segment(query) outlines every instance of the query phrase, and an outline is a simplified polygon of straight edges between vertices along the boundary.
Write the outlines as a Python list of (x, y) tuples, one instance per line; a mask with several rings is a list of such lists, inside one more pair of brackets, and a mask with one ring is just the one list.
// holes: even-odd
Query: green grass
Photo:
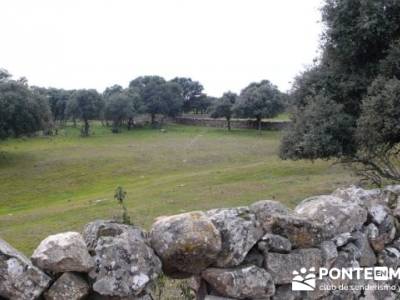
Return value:
[(289, 121), (290, 119), (290, 117), (289, 113), (286, 112), (284, 113), (279, 114), (275, 117), (270, 119), (266, 119), (266, 120), (275, 121)]
[(79, 130), (71, 127), (61, 130), (57, 137), (39, 137), (20, 139), (10, 139), (0, 143), (0, 236), (25, 253), (30, 254), (40, 240), (52, 233), (73, 230), (80, 231), (85, 223), (98, 218), (110, 218), (119, 214), (118, 206), (112, 196), (117, 185), (122, 185), (128, 192), (127, 205), (133, 222), (147, 228), (157, 216), (188, 211), (250, 204), (257, 200), (274, 198), (292, 207), (307, 196), (329, 192), (338, 186), (353, 181), (349, 174), (338, 166), (332, 166), (331, 162), (283, 161), (277, 157), (280, 136), (280, 132), (263, 132), (261, 136), (252, 130), (235, 130), (231, 132), (221, 129), (169, 125), (166, 133), (147, 128), (112, 134), (109, 129), (97, 125), (94, 129), (95, 134), (88, 138), (79, 138)]

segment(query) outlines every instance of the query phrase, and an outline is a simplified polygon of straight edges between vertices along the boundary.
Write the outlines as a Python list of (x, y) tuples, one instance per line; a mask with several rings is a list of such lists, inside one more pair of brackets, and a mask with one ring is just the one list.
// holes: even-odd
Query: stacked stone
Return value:
[(112, 221), (103, 221), (99, 220), (86, 225), (82, 236), (79, 232), (68, 232), (49, 236), (43, 240), (33, 254), (30, 261), (24, 256), (5, 242), (0, 239), (0, 297), (13, 300), (28, 300), (37, 299), (42, 295), (45, 300), (80, 300), (84, 299), (109, 300), (151, 300), (150, 292), (153, 282), (161, 272), (161, 262), (149, 245), (147, 234), (141, 228), (116, 223)]
[(100, 220), (87, 224), (82, 234), (75, 232), (68, 232), (50, 236), (43, 240), (34, 252), (30, 260), (0, 239), (0, 298), (22, 300), (43, 298), (47, 300), (79, 299), (144, 300), (152, 299), (151, 293), (155, 280), (162, 273), (172, 278), (190, 278), (191, 286), (199, 299), (215, 300), (222, 299), (271, 299), (275, 300), (318, 299), (395, 299), (400, 296), (391, 291), (371, 290), (367, 291), (323, 290), (318, 285), (327, 284), (361, 285), (377, 283), (363, 280), (334, 280), (327, 277), (317, 281), (317, 286), (314, 291), (292, 291), (291, 286), (294, 271), (305, 269), (362, 267), (385, 266), (397, 269), (400, 265), (400, 186), (389, 186), (382, 190), (366, 190), (353, 186), (336, 190), (333, 194), (309, 198), (303, 201), (292, 211), (278, 202), (269, 200), (259, 201), (247, 207), (216, 209), (204, 212), (199, 211), (158, 218), (148, 234), (139, 227)]
[[(256, 202), (248, 207), (212, 210), (205, 212), (194, 212), (161, 218), (152, 226), (151, 237), (152, 246), (162, 261), (164, 272), (169, 276), (175, 278), (191, 278), (192, 287), (195, 291), (198, 299), (335, 299), (395, 299), (396, 295), (390, 291), (331, 291), (321, 289), (317, 286), (314, 291), (300, 292), (292, 291), (291, 286), (293, 271), (302, 269), (337, 268), (384, 266), (395, 268), (400, 267), (400, 230), (399, 226), (400, 208), (400, 186), (393, 186), (380, 190), (366, 190), (352, 186), (348, 188), (338, 189), (332, 194), (305, 199), (293, 210), (288, 209), (278, 202), (268, 200)], [(331, 281), (328, 277), (317, 281), (318, 285), (357, 285), (376, 284), (376, 282), (348, 281)]]

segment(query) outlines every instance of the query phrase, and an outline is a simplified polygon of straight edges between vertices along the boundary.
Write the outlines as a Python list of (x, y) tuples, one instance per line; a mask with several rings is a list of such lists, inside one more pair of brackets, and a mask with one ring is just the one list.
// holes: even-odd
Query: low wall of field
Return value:
[[(227, 128), (227, 123), (225, 119), (217, 119), (202, 117), (196, 118), (198, 117), (176, 117), (174, 120), (175, 123), (186, 125), (199, 126), (221, 128)], [(262, 121), (261, 126), (261, 130), (281, 130), (285, 129), (288, 125), (290, 121)], [(231, 121), (231, 127), (241, 129), (257, 129), (259, 124), (254, 120), (235, 120), (237, 119)]]
[(353, 186), (336, 190), (332, 194), (307, 198), (292, 211), (275, 200), (263, 200), (244, 207), (214, 209), (207, 211), (195, 211), (176, 215), (159, 217), (154, 223), (149, 233), (137, 226), (119, 223), (115, 221), (97, 220), (86, 225), (82, 232), (65, 232), (49, 236), (42, 241), (29, 259), (0, 238), (0, 299), (26, 300), (31, 299), (69, 300), (80, 299), (143, 300), (159, 299), (154, 292), (154, 287), (159, 281), (162, 274), (171, 278), (189, 280), (188, 290), (177, 299), (272, 299), (276, 300), (301, 299), (397, 299), (400, 273), (396, 271), (400, 266), (400, 185), (382, 189), (366, 190)]

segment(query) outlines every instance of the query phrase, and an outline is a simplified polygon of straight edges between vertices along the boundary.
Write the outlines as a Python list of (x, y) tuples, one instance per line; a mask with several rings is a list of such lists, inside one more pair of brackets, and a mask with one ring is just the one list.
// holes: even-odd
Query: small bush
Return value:
[(126, 224), (131, 225), (131, 221), (126, 207), (124, 201), (127, 195), (127, 192), (120, 186), (118, 186), (115, 191), (114, 198), (116, 200), (119, 202), (122, 212), (122, 217), (121, 217), (123, 225), (124, 224)]

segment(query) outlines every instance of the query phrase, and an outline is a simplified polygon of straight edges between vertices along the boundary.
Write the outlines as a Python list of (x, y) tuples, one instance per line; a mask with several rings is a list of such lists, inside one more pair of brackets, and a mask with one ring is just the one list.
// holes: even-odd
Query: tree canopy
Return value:
[(32, 91), (27, 84), (25, 80), (12, 80), (10, 74), (6, 71), (2, 69), (0, 72), (0, 138), (6, 138), (12, 136), (28, 135), (41, 130), (47, 130), (51, 124), (51, 114), (47, 100), (39, 94)]
[(137, 90), (142, 100), (145, 112), (151, 116), (151, 123), (154, 125), (156, 121), (155, 119), (156, 115), (171, 116), (175, 116), (180, 113), (183, 105), (182, 90), (179, 84), (172, 82), (167, 82), (164, 78), (157, 76), (146, 76), (142, 77), (138, 77), (129, 83), (129, 88)]
[(190, 112), (196, 110), (200, 110), (201, 108), (199, 104), (206, 99), (205, 98), (203, 92), (203, 87), (198, 81), (194, 81), (190, 78), (180, 77), (175, 78), (170, 81), (176, 83), (181, 87), (181, 95), (183, 102), (182, 108), (183, 112)]
[(266, 79), (258, 83), (252, 83), (241, 91), (239, 99), (237, 104), (235, 108), (236, 112), (239, 117), (248, 118), (255, 118), (258, 123), (258, 129), (261, 129), (261, 122), (263, 118), (271, 118), (277, 115), (282, 110), (283, 106), (281, 99), (281, 93), (276, 86)]
[(34, 91), (44, 97), (48, 100), (53, 118), (54, 121), (65, 122), (67, 119), (66, 109), (68, 101), (69, 101), (74, 91), (63, 90), (65, 89), (50, 88), (36, 87), (31, 87)]
[(362, 102), (361, 113), (360, 117), (357, 121), (357, 125), (355, 133), (355, 138), (357, 145), (357, 153), (348, 160), (353, 164), (360, 175), (366, 179), (380, 185), (383, 177), (395, 181), (400, 181), (400, 80), (393, 78), (389, 80), (383, 77), (379, 77), (372, 83), (367, 95)]
[(363, 142), (357, 138), (358, 134), (366, 124), (358, 120), (364, 119), (365, 107), (369, 90), (376, 90), (375, 81), (378, 77), (384, 77), (383, 81), (398, 77), (400, 73), (399, 63), (400, 53), (400, 2), (391, 0), (326, 0), (322, 12), (322, 18), (325, 28), (321, 41), (322, 54), (315, 64), (296, 78), (291, 95), (292, 111), (292, 123), (287, 134), (283, 137), (281, 148), (281, 158), (297, 159), (336, 158), (346, 162), (354, 161), (359, 162), (360, 149), (364, 148)]
[(128, 129), (131, 129), (134, 123), (134, 119), (138, 114), (143, 112), (143, 105), (141, 99), (139, 95), (135, 89), (128, 89), (124, 90), (122, 87), (113, 90), (111, 93), (111, 89), (107, 88), (103, 94), (106, 103), (105, 110), (105, 118), (108, 120), (112, 120), (113, 124), (113, 132), (118, 132), (123, 123), (126, 122)]
[(92, 89), (87, 90), (83, 89), (74, 92), (71, 99), (68, 104), (69, 106), (69, 110), (75, 117), (80, 119), (84, 122), (84, 126), (82, 130), (82, 136), (89, 136), (89, 120), (92, 120), (98, 118), (104, 106), (104, 102), (102, 97), (96, 90)]
[(238, 98), (238, 95), (232, 92), (227, 92), (223, 94), (223, 96), (219, 99), (217, 99), (211, 108), (211, 114), (210, 114), (212, 118), (226, 118), (227, 122), (227, 126), (228, 130), (231, 130), (231, 126), (230, 122), (232, 117), (234, 113), (234, 106)]

